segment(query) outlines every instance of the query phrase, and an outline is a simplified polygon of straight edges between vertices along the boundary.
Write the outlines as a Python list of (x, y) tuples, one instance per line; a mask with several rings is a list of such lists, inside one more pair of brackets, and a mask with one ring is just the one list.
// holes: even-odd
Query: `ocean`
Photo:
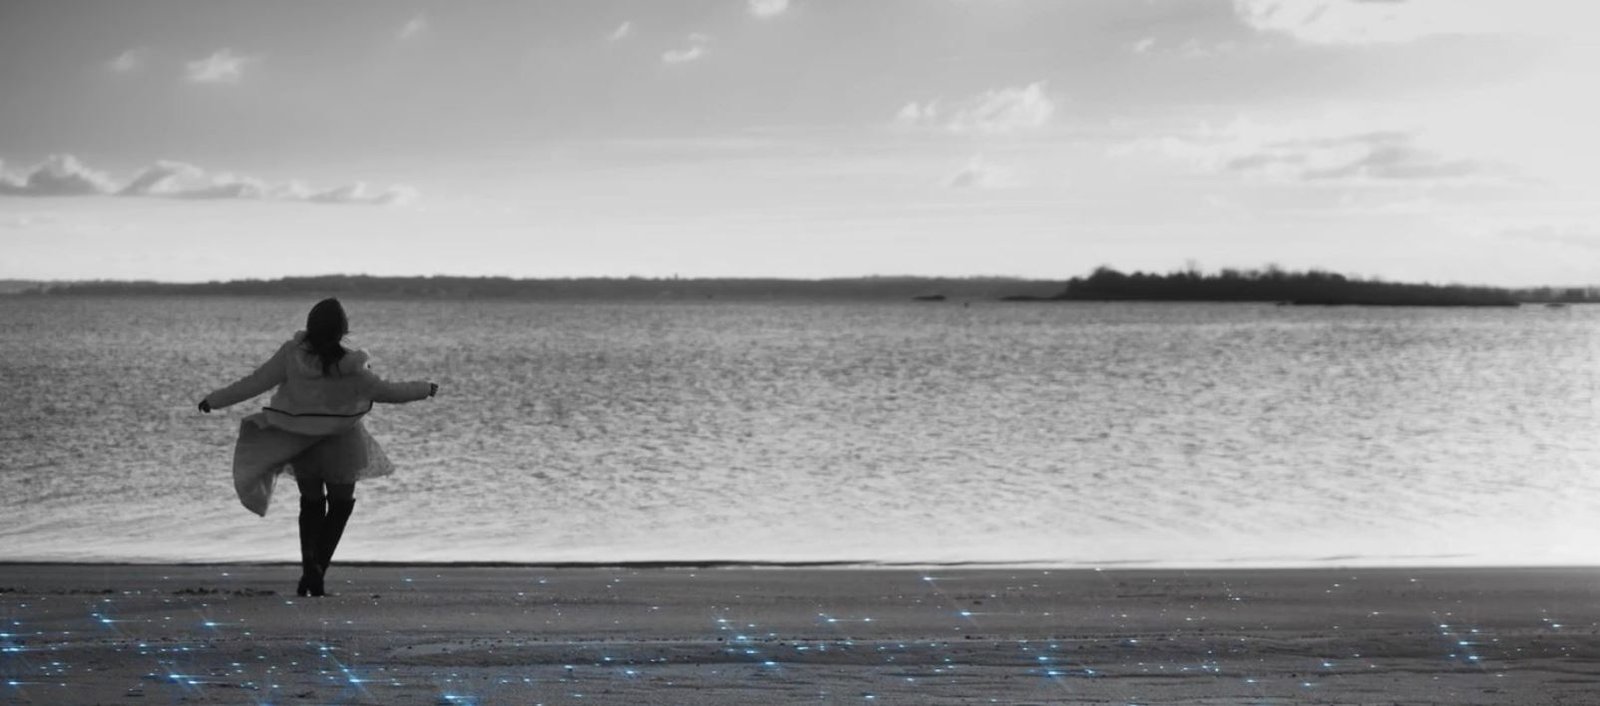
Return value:
[[(1234, 304), (998, 303), (368, 301), (348, 299), (353, 345), (368, 349), (384, 377), (438, 381), (440, 397), (404, 406), (378, 406), (366, 422), (399, 469), (394, 476), (362, 483), (340, 560), (456, 562), (713, 562), (1199, 566), (1596, 564), (1600, 553), (1600, 307), (1493, 309), (1324, 308)], [(202, 395), (249, 372), (301, 325), (312, 300), (265, 298), (0, 298), (0, 560), (171, 562), (294, 561), (295, 487), (285, 478), (267, 518), (252, 516), (233, 497), (229, 462), (239, 420), (265, 404), (267, 396), (207, 416), (194, 409)]]

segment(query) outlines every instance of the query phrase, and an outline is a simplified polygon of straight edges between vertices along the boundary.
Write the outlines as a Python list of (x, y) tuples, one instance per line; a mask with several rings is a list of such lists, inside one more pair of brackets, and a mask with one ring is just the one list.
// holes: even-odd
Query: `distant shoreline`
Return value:
[[(1127, 559), (1077, 562), (1045, 560), (992, 561), (980, 560), (931, 561), (815, 560), (712, 560), (526, 561), (480, 560), (443, 561), (427, 560), (341, 560), (341, 566), (375, 569), (464, 569), (619, 570), (656, 571), (689, 570), (793, 570), (882, 571), (939, 570), (988, 571), (1016, 570), (1066, 572), (1126, 571), (1155, 572), (1287, 572), (1356, 569), (1368, 571), (1448, 571), (1555, 570), (1600, 571), (1600, 564), (1550, 563), (1500, 564), (1475, 561), (1468, 555), (1417, 556), (1347, 556), (1270, 560), (1222, 560), (1207, 562), (1173, 563), (1150, 559)], [(101, 559), (63, 560), (31, 559), (0, 559), (0, 568), (44, 567), (66, 569), (93, 567), (120, 567), (139, 570), (161, 566), (187, 569), (299, 567), (297, 560), (204, 560), (196, 561)]]
[(874, 277), (819, 279), (739, 278), (599, 278), (517, 279), (501, 277), (380, 277), (361, 275), (332, 275), (261, 280), (240, 280), (199, 283), (172, 283), (145, 281), (98, 281), (43, 284), (13, 293), (18, 296), (243, 296), (352, 297), (463, 300), (587, 301), (606, 300), (683, 301), (843, 300), (964, 301), (996, 300), (1016, 294), (1047, 296), (1062, 291), (1061, 280), (1035, 280), (997, 277), (946, 278), (940, 277)]
[(1226, 269), (1212, 275), (1187, 270), (1164, 274), (1136, 272), (1128, 274), (1103, 266), (1086, 277), (1052, 280), (988, 277), (879, 276), (821, 279), (748, 278), (677, 278), (607, 277), (528, 279), (497, 277), (336, 275), (182, 283), (116, 280), (64, 282), (2, 281), (0, 295), (27, 297), (100, 296), (213, 296), (360, 297), (382, 299), (553, 301), (777, 301), (790, 300), (907, 301), (934, 306), (980, 302), (1136, 302), (1259, 303), (1304, 306), (1514, 307), (1523, 304), (1600, 303), (1600, 286), (1519, 288), (1403, 283), (1359, 279), (1322, 271), (1288, 272), (1272, 268), (1245, 271)]

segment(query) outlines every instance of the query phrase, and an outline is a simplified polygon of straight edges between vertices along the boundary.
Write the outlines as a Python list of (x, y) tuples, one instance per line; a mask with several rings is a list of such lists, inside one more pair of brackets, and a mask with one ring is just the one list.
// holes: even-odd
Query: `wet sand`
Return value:
[(1576, 704), (1600, 702), (1600, 569), (1433, 569), (1177, 570), (606, 568), (336, 566), (329, 580), (335, 596), (308, 600), (293, 596), (297, 568), (284, 565), (138, 566), (0, 564), (0, 703), (225, 703), (482, 704), (517, 703), (1080, 703)]

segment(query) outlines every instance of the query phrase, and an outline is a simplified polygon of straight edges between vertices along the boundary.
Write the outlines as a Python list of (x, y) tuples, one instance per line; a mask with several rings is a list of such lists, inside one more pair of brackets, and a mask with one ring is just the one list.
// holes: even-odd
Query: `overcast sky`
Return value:
[(328, 273), (554, 276), (844, 276), (870, 274), (1073, 276), (1105, 263), (1124, 269), (1282, 265), (1408, 280), (1516, 285), (1600, 283), (1600, 103), (1593, 88), (1600, 6), (1581, 0), (670, 0), (530, 2), (0, 1), (0, 278), (133, 278), (183, 281)]

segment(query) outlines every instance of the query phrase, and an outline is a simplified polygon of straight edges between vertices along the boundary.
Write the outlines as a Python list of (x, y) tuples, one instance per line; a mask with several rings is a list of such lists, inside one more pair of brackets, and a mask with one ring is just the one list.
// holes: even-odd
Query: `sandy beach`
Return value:
[(292, 595), (296, 569), (286, 565), (10, 565), (0, 566), (1, 667), (6, 703), (332, 703), (365, 704), (634, 703), (1081, 703), (1592, 704), (1600, 690), (1600, 569), (1131, 570), (337, 566), (329, 579), (336, 596), (306, 600)]

